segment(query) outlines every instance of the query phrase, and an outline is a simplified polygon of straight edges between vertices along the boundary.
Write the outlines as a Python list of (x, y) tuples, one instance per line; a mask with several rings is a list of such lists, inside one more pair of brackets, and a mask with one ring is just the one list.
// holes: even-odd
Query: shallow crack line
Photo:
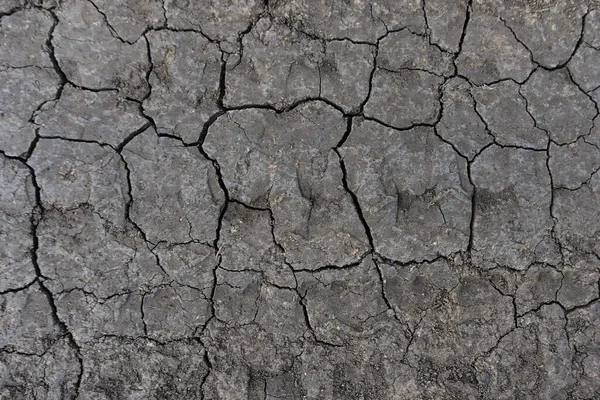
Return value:
[[(269, 3), (268, 0), (263, 0), (263, 11), (255, 16), (249, 23), (246, 28), (242, 31), (238, 33), (236, 40), (238, 47), (238, 52), (237, 52), (239, 56), (238, 61), (232, 68), (233, 70), (241, 62), (244, 52), (244, 46), (243, 39), (253, 30), (256, 25), (263, 17), (268, 16), (270, 17)], [(220, 49), (222, 47), (219, 43)]]
[(400, 322), (401, 322), (397, 314), (395, 309), (389, 300), (386, 293), (385, 288), (385, 281), (384, 277), (383, 272), (377, 260), (373, 259), (373, 263), (375, 264), (378, 275), (380, 281), (381, 289), (381, 295), (388, 309), (392, 311), (395, 319)]
[(204, 386), (213, 369), (213, 365), (210, 359), (208, 351), (208, 348), (200, 338), (200, 343), (202, 346), (204, 350), (203, 360), (207, 367), (207, 373), (202, 376), (200, 384), (202, 399), (206, 399), (206, 395), (204, 392)]
[(222, 259), (219, 244), (223, 227), (223, 222), (231, 200), (230, 194), (223, 177), (220, 166), (216, 159), (211, 158), (202, 147), (202, 143), (197, 146), (199, 151), (204, 158), (212, 163), (217, 179), (219, 186), (223, 193), (225, 201), (220, 211), (215, 234), (215, 239), (213, 242), (213, 247), (215, 252), (216, 264), (212, 271), (213, 283), (210, 292), (209, 301), (211, 309), (211, 314), (205, 323), (200, 334), (203, 334), (212, 319), (218, 319), (216, 316), (215, 299), (214, 301), (218, 280), (217, 271), (221, 265)]
[(65, 73), (62, 69), (56, 57), (54, 43), (53, 45), (54, 34), (55, 30), (59, 23), (59, 19), (53, 11), (49, 11), (50, 14), (53, 20), (53, 24), (50, 29), (48, 35), (47, 39), (45, 44), (48, 50), (48, 54), (51, 62), (56, 72), (59, 76), (60, 80), (60, 86), (58, 90), (57, 89), (56, 99), (60, 98), (65, 85), (68, 81), (70, 83)]
[[(429, 45), (435, 47), (442, 52), (446, 54), (453, 55), (455, 54), (448, 48), (444, 48), (438, 43), (433, 41), (432, 34), (431, 36), (432, 31), (429, 25), (429, 21), (426, 9), (426, 0), (421, 0), (421, 7), (423, 11), (424, 20), (425, 24), (425, 34), (421, 34), (413, 31), (409, 28), (407, 28), (412, 34), (423, 37), (427, 38)], [(456, 74), (456, 66), (454, 66), (454, 74)]]
[(53, 24), (49, 31), (45, 46), (46, 46), (48, 55), (55, 71), (58, 75), (60, 80), (60, 85), (53, 100), (59, 100), (66, 84), (69, 84), (76, 88), (92, 92), (101, 92), (112, 91), (119, 92), (119, 89), (115, 87), (105, 88), (102, 87), (98, 88), (92, 88), (77, 84), (70, 80), (60, 65), (56, 56), (55, 49), (53, 41), (56, 28), (60, 21), (52, 9), (47, 11), (51, 16), (53, 20)]
[(528, 315), (538, 313), (543, 307), (555, 305), (559, 306), (563, 311), (565, 314), (568, 311), (559, 301), (555, 300), (549, 300), (551, 301), (547, 301), (539, 303), (536, 307), (528, 310), (522, 313), (517, 315), (517, 319), (519, 320)]
[(491, 285), (498, 293), (504, 297), (510, 297), (513, 310), (513, 319), (514, 327), (512, 328), (517, 328), (518, 326), (518, 317), (517, 310), (516, 297), (514, 294), (510, 294), (504, 293), (501, 289), (497, 287), (491, 279), (488, 279), (488, 281)]
[(326, 265), (311, 269), (309, 268), (293, 268), (293, 272), (303, 272), (312, 274), (317, 273), (324, 271), (336, 271), (348, 269), (352, 269), (358, 267), (364, 260), (368, 256), (374, 254), (372, 251), (368, 251), (361, 255), (359, 259), (353, 262), (347, 264), (341, 265)]
[(431, 71), (424, 68), (410, 67), (403, 67), (395, 69), (392, 69), (388, 67), (378, 67), (379, 70), (387, 72), (391, 74), (402, 74), (403, 71), (408, 71), (423, 72), (443, 79), (446, 80), (453, 76), (453, 73), (449, 76)]
[[(284, 247), (277, 239), (275, 232), (275, 219), (274, 214), (271, 207), (260, 207), (249, 205), (237, 199), (230, 199), (230, 202), (233, 203), (238, 204), (250, 210), (268, 212), (270, 220), (270, 228), (271, 238), (273, 242), (280, 252), (283, 257), (283, 262), (290, 270), (294, 278), (295, 284), (295, 290), (298, 286), (297, 278), (295, 273), (298, 272), (303, 271), (302, 269), (298, 270), (293, 267), (291, 263), (287, 260), (286, 251)], [(268, 284), (275, 287), (283, 289), (292, 289), (290, 288), (281, 286), (267, 280), (264, 276), (264, 271), (260, 270), (252, 271), (257, 272), (263, 274), (263, 280)], [(229, 270), (221, 266), (219, 267), (226, 270)], [(315, 271), (313, 270), (304, 270), (307, 271)]]
[[(517, 149), (541, 152), (546, 152), (548, 147), (541, 148), (526, 146), (500, 143), (489, 127), (488, 122), (478, 109), (478, 103), (473, 93), (469, 92), (469, 93), (474, 105), (473, 110), (483, 124), (486, 132), (493, 140), (492, 144), (504, 149)], [(547, 130), (538, 126), (535, 119), (528, 108), (528, 102), (524, 95), (521, 92), (521, 83), (518, 88), (519, 96), (525, 101), (525, 110), (534, 123), (534, 127), (546, 133), (548, 141), (550, 141), (550, 134)], [(477, 156), (490, 145), (485, 145), (476, 156)], [(545, 145), (548, 146), (549, 142)]]
[(146, 54), (148, 61), (149, 67), (145, 75), (145, 80), (148, 86), (148, 91), (144, 97), (140, 100), (138, 100), (143, 117), (144, 116), (151, 121), (155, 129), (158, 132), (156, 125), (153, 119), (146, 114), (143, 106), (143, 102), (151, 96), (153, 89), (150, 79), (152, 73), (154, 69), (154, 65), (151, 48), (150, 41), (145, 33), (143, 36), (146, 44)]
[(576, 187), (572, 187), (562, 186), (563, 185), (553, 187), (553, 190), (564, 190), (574, 192), (589, 184), (590, 182), (593, 178), (600, 170), (600, 166), (599, 166), (595, 168), (594, 168), (589, 177), (584, 181)]
[(303, 296), (297, 289), (296, 291), (300, 299), (300, 304), (302, 307), (304, 319), (306, 325), (312, 336), (314, 341), (327, 347), (331, 347), (340, 348), (344, 347), (344, 345), (337, 344), (328, 342), (318, 338), (316, 333), (310, 321), (310, 318), (307, 306), (307, 302), (305, 298), (307, 294), (308, 290), (305, 291)]
[(534, 59), (533, 53), (529, 47), (519, 38), (513, 28), (509, 26), (506, 20), (499, 16), (498, 17), (498, 18), (503, 24), (511, 33), (514, 39), (528, 52), (531, 63), (535, 66), (534, 70), (541, 65)]
[(565, 70), (571, 82), (590, 100), (591, 100), (594, 105), (596, 112), (595, 116), (592, 119), (592, 126), (589, 131), (587, 135), (578, 136), (578, 138), (581, 137), (589, 136), (592, 132), (595, 126), (595, 122), (596, 118), (600, 115), (600, 108), (597, 102), (589, 92), (591, 91), (585, 91), (578, 82), (574, 79), (572, 74), (569, 68), (565, 66)]
[(561, 277), (558, 288), (556, 290), (554, 296), (554, 300), (559, 301), (558, 298), (560, 292), (563, 287), (565, 279), (565, 276), (563, 271), (549, 264), (544, 264), (546, 263), (543, 264), (552, 269), (553, 269), (558, 272), (561, 276)]
[(406, 329), (410, 334), (410, 337), (408, 342), (405, 347), (404, 352), (400, 361), (400, 362), (410, 366), (410, 365), (406, 360), (410, 351), (410, 349), (414, 341), (415, 335), (416, 332), (426, 315), (429, 310), (430, 309), (426, 309), (422, 314), (419, 320), (412, 329), (408, 325)]
[(221, 66), (219, 80), (219, 93), (217, 101), (218, 111), (209, 117), (203, 125), (202, 129), (197, 140), (196, 145), (201, 147), (204, 143), (208, 134), (210, 128), (217, 120), (220, 117), (226, 113), (227, 109), (224, 105), (224, 99), (226, 92), (226, 62), (223, 53), (221, 53)]
[(41, 110), (44, 105), (53, 101), (59, 101), (65, 86), (69, 82), (64, 72), (61, 68), (55, 56), (55, 49), (52, 41), (55, 30), (59, 22), (58, 18), (52, 10), (46, 10), (52, 16), (53, 23), (49, 30), (45, 43), (45, 49), (52, 64), (54, 70), (58, 76), (60, 81), (55, 93), (54, 98), (44, 101), (40, 104), (37, 107), (32, 113), (28, 121), (34, 125), (35, 125), (35, 137), (28, 149), (24, 154), (24, 159), (27, 161), (32, 154), (39, 139), (39, 131), (41, 127), (35, 121), (36, 114)]
[(550, 157), (551, 159), (550, 147), (552, 143), (552, 139), (549, 131), (546, 129), (539, 126), (538, 122), (532, 113), (529, 107), (529, 103), (527, 98), (521, 91), (521, 87), (519, 87), (518, 92), (520, 96), (525, 102), (525, 110), (533, 122), (535, 128), (539, 129), (546, 133), (548, 140), (547, 145), (544, 151), (546, 155), (545, 165), (550, 179), (550, 196), (549, 213), (552, 220), (552, 227), (550, 233), (550, 235), (558, 247), (561, 255), (561, 260), (564, 264), (565, 257), (562, 244), (560, 242), (557, 235), (557, 228), (558, 218), (554, 215), (555, 199), (554, 179), (550, 165)]
[(370, 98), (372, 93), (373, 87), (373, 82), (374, 76), (377, 70), (377, 58), (379, 53), (379, 49), (380, 41), (388, 35), (390, 31), (386, 28), (386, 34), (381, 37), (377, 39), (377, 41), (375, 45), (375, 49), (373, 55), (373, 67), (369, 74), (368, 87), (367, 94), (364, 99), (359, 106), (357, 115), (364, 115), (364, 109)]
[[(148, 86), (148, 91), (141, 100), (137, 99), (127, 96), (123, 97), (127, 100), (134, 102), (138, 104), (138, 110), (141, 116), (148, 121), (156, 133), (160, 136), (158, 128), (156, 123), (154, 119), (150, 115), (146, 113), (144, 106), (144, 102), (152, 95), (153, 87), (150, 81), (150, 77), (154, 69), (154, 62), (153, 64), (150, 42), (146, 34), (148, 32), (144, 32), (141, 37), (143, 37), (145, 41), (146, 45), (146, 54), (148, 61), (149, 67), (145, 74), (144, 80)], [(117, 147), (123, 148), (134, 136), (133, 137), (125, 139), (124, 143), (123, 143)], [(180, 140), (180, 138), (176, 138)]]
[(87, 0), (96, 10), (102, 17), (112, 37), (120, 41), (121, 43), (129, 45), (132, 45), (136, 42), (130, 42), (126, 40), (125, 40), (119, 36), (116, 30), (108, 20), (108, 18), (106, 14), (102, 11), (99, 8), (92, 0)]
[(518, 85), (522, 85), (528, 82), (528, 81), (535, 71), (536, 72), (540, 66), (535, 66), (522, 81), (518, 81), (512, 77), (506, 77), (480, 83), (475, 83), (468, 77), (457, 72), (454, 76), (449, 77), (452, 78), (459, 78), (463, 79), (469, 83), (473, 87), (481, 88), (482, 87), (487, 87), (491, 86), (505, 82), (512, 82)]
[(591, 306), (595, 303), (599, 301), (600, 301), (600, 296), (598, 297), (590, 300), (584, 304), (578, 305), (568, 308), (563, 307), (560, 302), (555, 302), (564, 310), (566, 315), (578, 310), (587, 308)]
[(140, 335), (135, 336), (122, 334), (121, 335), (115, 334), (102, 334), (96, 338), (92, 342), (100, 343), (100, 341), (104, 342), (108, 339), (113, 339), (124, 342), (130, 342), (142, 340), (147, 341), (159, 346), (165, 346), (172, 343), (188, 342), (195, 339), (195, 337), (190, 337), (178, 338), (170, 340), (165, 341), (161, 341), (152, 337)]
[(504, 339), (515, 331), (521, 328), (515, 327), (513, 327), (508, 331), (498, 337), (497, 341), (496, 342), (492, 347), (485, 351), (480, 355), (476, 356), (473, 360), (471, 364), (471, 367), (475, 370), (477, 370), (475, 366), (476, 363), (480, 360), (486, 358), (490, 356), (499, 348), (500, 344)]
[[(446, 84), (452, 77), (444, 78), (444, 82), (439, 87), (439, 99), (440, 107), (437, 119), (433, 125), (433, 131), (435, 136), (441, 141), (449, 145), (457, 155), (465, 160), (467, 165), (467, 177), (472, 188), (471, 201), (471, 215), (469, 225), (469, 239), (467, 245), (466, 251), (471, 258), (472, 256), (475, 227), (477, 188), (475, 184), (472, 173), (472, 164), (483, 151), (493, 144), (489, 143), (481, 148), (471, 159), (460, 151), (454, 143), (444, 138), (438, 131), (438, 126), (443, 119), (445, 107), (443, 99), (444, 95), (444, 88)], [(476, 113), (481, 120), (485, 127), (486, 132), (495, 140), (495, 138), (491, 133), (486, 123), (475, 109)], [(469, 92), (471, 98), (472, 98), (474, 106), (473, 108), (476, 109), (476, 103), (472, 93)], [(467, 13), (470, 17), (471, 0), (467, 8)], [(440, 210), (445, 222), (445, 217), (439, 205)], [(468, 21), (465, 21), (465, 29)]]

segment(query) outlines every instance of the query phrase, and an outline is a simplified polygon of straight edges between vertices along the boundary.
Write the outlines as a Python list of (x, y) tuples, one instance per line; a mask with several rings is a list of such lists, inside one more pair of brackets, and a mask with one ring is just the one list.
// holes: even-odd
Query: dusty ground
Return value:
[(600, 7), (588, 1), (410, 0), (274, 0), (261, 2), (250, 0), (0, 0), (0, 399), (600, 399), (600, 99)]

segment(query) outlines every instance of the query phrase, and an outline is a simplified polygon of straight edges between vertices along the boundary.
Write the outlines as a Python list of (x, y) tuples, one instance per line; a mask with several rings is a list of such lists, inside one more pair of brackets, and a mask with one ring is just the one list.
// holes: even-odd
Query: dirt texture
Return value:
[(600, 399), (600, 4), (591, 0), (0, 0), (0, 399), (158, 400), (395, 399)]

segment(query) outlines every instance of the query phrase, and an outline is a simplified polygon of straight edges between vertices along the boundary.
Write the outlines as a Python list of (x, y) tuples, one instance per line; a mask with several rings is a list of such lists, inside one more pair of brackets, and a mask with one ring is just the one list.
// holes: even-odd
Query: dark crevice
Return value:
[(467, 31), (468, 25), (470, 21), (472, 9), (473, 0), (469, 0), (466, 8), (465, 17), (458, 46), (458, 50), (455, 54), (455, 61), (458, 56), (462, 51), (462, 49), (466, 35)]
[(347, 171), (345, 163), (338, 149), (334, 149), (334, 150), (338, 156), (342, 173), (342, 182), (345, 189), (352, 199), (353, 204), (357, 214), (364, 228), (367, 237), (369, 242), (370, 250), (375, 250), (374, 242), (371, 230), (368, 224), (364, 215), (357, 196), (351, 189), (349, 186), (347, 178)]
[(400, 362), (409, 365), (406, 360), (410, 351), (410, 349), (412, 346), (414, 342), (416, 332), (426, 315), (428, 311), (429, 310), (425, 310), (423, 314), (421, 316), (419, 320), (412, 329), (408, 326), (407, 331), (409, 333), (408, 342), (405, 347), (404, 349), (403, 356)]
[[(151, 242), (147, 237), (147, 236), (140, 226), (137, 224), (131, 216), (131, 208), (134, 200), (133, 196), (132, 191), (133, 186), (131, 180), (131, 170), (125, 158), (122, 153), (123, 149), (117, 152), (122, 162), (126, 172), (127, 190), (127, 200), (125, 204), (125, 217), (128, 222), (132, 225), (141, 237), (151, 252), (153, 248), (155, 248), (157, 244)], [(153, 253), (154, 255), (158, 263), (158, 257)]]
[(55, 54), (55, 48), (53, 42), (54, 36), (54, 32), (59, 22), (58, 18), (54, 12), (49, 12), (53, 20), (53, 24), (50, 29), (46, 43), (48, 54), (55, 71), (59, 76), (61, 83), (56, 95), (56, 99), (60, 98), (65, 85), (69, 81), (66, 75), (60, 66)]
[(204, 387), (213, 369), (213, 365), (210, 359), (208, 352), (208, 348), (201, 342), (203, 346), (204, 350), (203, 360), (207, 367), (207, 372), (203, 375), (200, 383), (200, 387), (202, 391), (203, 398), (206, 398), (206, 394), (204, 392)]
[(151, 122), (149, 121), (143, 125), (139, 128), (128, 135), (115, 149), (117, 152), (121, 153), (124, 148), (129, 142), (152, 126)]
[(503, 24), (511, 33), (514, 39), (528, 52), (531, 63), (534, 65), (534, 66), (536, 70), (539, 65), (539, 64), (534, 58), (532, 50), (522, 41), (519, 38), (514, 30), (508, 24), (506, 20), (501, 17), (498, 17)]
[(31, 286), (36, 283), (38, 278), (36, 276), (36, 278), (29, 282), (23, 286), (15, 288), (13, 288), (5, 289), (4, 291), (0, 291), (0, 296), (12, 293), (17, 293), (27, 289)]
[(587, 136), (591, 133), (594, 128), (595, 124), (595, 120), (600, 114), (600, 107), (596, 100), (594, 98), (589, 92), (590, 91), (585, 91), (578, 82), (574, 79), (572, 74), (569, 68), (565, 66), (565, 70), (569, 79), (579, 90), (581, 92), (594, 104), (594, 106), (596, 113), (594, 117), (592, 118), (593, 120), (592, 126)]
[(219, 79), (219, 92), (217, 100), (217, 105), (220, 110), (225, 110), (224, 103), (224, 98), (226, 94), (226, 76), (227, 64), (223, 53), (221, 53), (221, 65)]
[[(540, 64), (540, 68), (549, 71), (555, 71), (563, 68), (568, 65), (577, 52), (581, 46), (583, 42), (586, 20), (587, 16), (591, 10), (588, 9), (582, 17), (582, 22), (579, 37), (571, 53), (568, 57), (566, 61), (562, 62), (553, 67), (550, 67)], [(517, 39), (521, 44), (522, 42), (518, 38)]]
[(5, 12), (0, 12), (0, 28), (2, 24), (2, 18), (3, 18), (24, 10), (26, 8), (25, 7), (21, 5), (17, 5)]
[(140, 316), (143, 326), (143, 328), (144, 336), (148, 337), (148, 330), (147, 325), (145, 320), (144, 303), (146, 293), (143, 293), (141, 297), (140, 306)]
[[(346, 130), (335, 148), (333, 149), (338, 157), (341, 171), (342, 171), (342, 183), (345, 190), (351, 197), (356, 213), (363, 227), (368, 240), (369, 246), (368, 251), (374, 251), (375, 249), (374, 241), (371, 229), (367, 222), (366, 218), (363, 213), (357, 194), (351, 189), (348, 180), (348, 173), (345, 162), (339, 150), (345, 143), (348, 139), (352, 131), (353, 123), (353, 118), (348, 116)], [(366, 252), (363, 257), (367, 254)]]
[(94, 144), (103, 147), (108, 147), (114, 150), (117, 150), (111, 144), (94, 140), (72, 138), (59, 136), (49, 135), (48, 136), (44, 135), (45, 136), (39, 136), (39, 140), (59, 140), (74, 143)]
[(401, 261), (389, 258), (375, 251), (372, 252), (374, 259), (375, 260), (386, 264), (401, 267), (412, 267), (421, 264), (432, 264), (441, 260), (444, 260), (450, 263), (453, 256), (458, 254), (461, 252), (454, 253), (447, 255), (438, 255), (432, 258), (427, 259), (417, 260)]
[(80, 385), (84, 370), (82, 353), (81, 349), (67, 325), (60, 317), (55, 301), (54, 296), (50, 289), (46, 286), (44, 282), (47, 278), (43, 275), (40, 267), (38, 263), (38, 251), (39, 247), (38, 228), (39, 224), (44, 216), (44, 210), (41, 200), (41, 190), (37, 182), (35, 171), (32, 167), (25, 163), (25, 166), (29, 169), (31, 176), (31, 181), (34, 187), (34, 193), (36, 206), (30, 218), (31, 228), (31, 233), (33, 241), (33, 245), (31, 249), (31, 259), (36, 274), (37, 280), (40, 290), (46, 298), (52, 311), (52, 320), (58, 326), (60, 330), (66, 337), (70, 347), (75, 351), (79, 366), (79, 372), (75, 386), (76, 390), (74, 398), (79, 396)]
[(367, 251), (360, 256), (359, 259), (350, 263), (342, 265), (328, 265), (322, 266), (315, 268), (294, 268), (293, 271), (297, 272), (316, 273), (326, 271), (336, 271), (348, 269), (352, 269), (357, 267), (369, 256), (374, 253), (371, 251)]
[(352, 129), (353, 119), (352, 117), (348, 117), (346, 118), (347, 122), (347, 125), (346, 130), (344, 134), (334, 149), (338, 149), (343, 146), (349, 137)]
[(402, 127), (396, 126), (385, 122), (375, 117), (365, 115), (362, 118), (367, 121), (375, 122), (383, 126), (400, 132), (412, 130), (421, 127), (426, 127), (433, 128), (437, 125), (435, 121), (431, 122), (422, 122), (412, 123), (411, 125)]
[(467, 175), (470, 183), (472, 187), (471, 206), (471, 216), (469, 226), (469, 239), (467, 247), (467, 253), (472, 254), (475, 234), (475, 224), (477, 205), (477, 187), (474, 182), (473, 178), (472, 169), (472, 162), (467, 163)]
[(225, 113), (226, 112), (221, 110), (211, 116), (204, 124), (199, 136), (198, 140), (195, 144), (195, 145), (202, 146), (204, 143), (208, 134), (208, 131), (211, 126), (216, 122), (218, 118), (225, 114)]

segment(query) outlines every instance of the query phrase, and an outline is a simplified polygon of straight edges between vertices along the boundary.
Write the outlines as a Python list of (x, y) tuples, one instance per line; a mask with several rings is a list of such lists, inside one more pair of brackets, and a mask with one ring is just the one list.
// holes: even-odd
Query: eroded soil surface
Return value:
[(0, 0), (0, 399), (600, 399), (600, 4), (582, 0), (269, 0), (123, 0)]

